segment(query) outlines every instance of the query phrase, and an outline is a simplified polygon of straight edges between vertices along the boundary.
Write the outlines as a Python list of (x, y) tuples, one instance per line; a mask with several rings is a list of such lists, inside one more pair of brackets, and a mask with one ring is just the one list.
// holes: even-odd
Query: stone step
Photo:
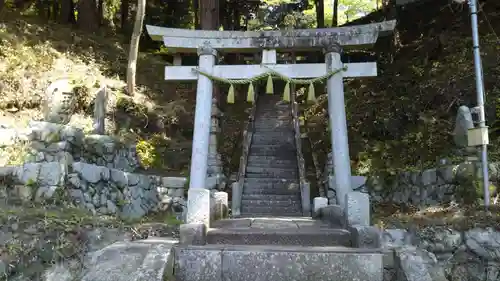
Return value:
[(288, 154), (278, 154), (260, 153), (249, 153), (248, 156), (274, 156), (279, 158), (283, 160), (292, 160), (296, 159), (296, 155)]
[(298, 175), (293, 173), (270, 174), (268, 173), (264, 174), (256, 173), (246, 173), (245, 176), (245, 178), (250, 179), (267, 179), (271, 178), (276, 179), (297, 180), (298, 182)]
[(297, 168), (293, 169), (271, 168), (260, 168), (252, 166), (253, 167), (247, 167), (246, 171), (246, 175), (251, 178), (252, 177), (256, 177), (256, 176), (268, 178), (270, 177), (285, 178), (294, 178), (298, 177), (298, 170)]
[[(284, 217), (285, 215), (281, 213), (259, 213), (255, 214), (249, 213), (242, 213), (237, 217), (240, 218), (251, 218), (249, 217), (256, 218), (267, 218), (274, 217), (272, 218), (279, 217)], [(299, 211), (295, 211), (297, 212), (290, 213), (285, 216), (289, 217), (302, 217), (303, 215), (303, 213)]]
[(261, 124), (257, 125), (258, 124), (254, 125), (255, 131), (268, 131), (273, 130), (284, 131), (288, 131), (292, 132), (293, 130), (293, 126), (290, 124)]
[(241, 204), (246, 206), (267, 207), (292, 207), (301, 206), (301, 203), (300, 198), (296, 199), (288, 198), (290, 199), (281, 200), (259, 199), (258, 200), (252, 199), (242, 199), (242, 203)]
[(286, 160), (295, 160), (296, 162), (297, 157), (296, 153), (290, 153), (282, 154), (284, 153), (277, 154), (273, 154), (262, 152), (257, 152), (249, 151), (248, 157), (274, 157), (275, 159)]
[(251, 186), (245, 185), (243, 189), (243, 195), (247, 194), (258, 195), (289, 195), (300, 196), (300, 190), (287, 189), (283, 188), (273, 188), (261, 187)]
[(291, 137), (293, 138), (294, 136), (293, 130), (287, 133), (279, 132), (265, 132), (254, 131), (254, 136), (264, 136), (270, 138), (282, 139), (286, 137), (286, 138)]
[(257, 174), (264, 173), (271, 173), (275, 174), (288, 172), (293, 173), (297, 173), (297, 166), (292, 164), (287, 167), (279, 168), (264, 167), (260, 167), (250, 166), (247, 163), (247, 173)]
[(269, 137), (269, 136), (262, 135), (257, 137), (254, 136), (252, 139), (251, 145), (285, 145), (294, 146), (295, 144), (295, 140), (293, 136), (276, 138)]
[(285, 113), (279, 112), (257, 112), (254, 119), (254, 124), (263, 123), (276, 123), (280, 121), (281, 120), (287, 121), (289, 124), (293, 120), (289, 112)]
[[(296, 162), (291, 160), (287, 163), (288, 162), (270, 162), (258, 161), (252, 160), (254, 161), (247, 161), (247, 167), (264, 168), (270, 168), (289, 169), (297, 169), (297, 164)], [(288, 160), (283, 160), (286, 161)]]
[(269, 164), (263, 164), (251, 162), (247, 163), (247, 173), (250, 169), (254, 169), (254, 171), (257, 169), (265, 169), (278, 170), (297, 171), (297, 165), (290, 164), (290, 165)]
[(245, 187), (247, 185), (254, 187), (265, 188), (281, 188), (289, 190), (299, 190), (299, 182), (298, 178), (250, 178), (246, 177), (244, 180)]
[(285, 125), (292, 126), (292, 120), (294, 120), (287, 117), (289, 116), (284, 116), (280, 114), (262, 114), (260, 115), (256, 115), (256, 117), (254, 120), (254, 125)]
[(288, 195), (282, 195), (262, 194), (242, 194), (242, 200), (261, 200), (278, 201), (291, 200), (300, 202), (301, 199), (300, 194), (296, 193), (298, 194)]
[(275, 145), (270, 144), (272, 145), (266, 144), (268, 145), (263, 145), (255, 144), (257, 145), (252, 144), (249, 149), (249, 153), (291, 153), (295, 154), (296, 152), (294, 145), (287, 144)]
[(291, 112), (292, 111), (286, 110), (287, 111), (279, 110), (272, 109), (267, 111), (260, 110), (257, 111), (254, 120), (257, 122), (263, 120), (273, 120), (275, 121), (281, 119), (292, 119)]
[(271, 156), (254, 156), (250, 155), (247, 160), (249, 160), (246, 162), (258, 163), (267, 164), (265, 163), (273, 164), (277, 164), (281, 165), (282, 164), (287, 164), (285, 165), (291, 164), (296, 165), (297, 161), (295, 155), (294, 157), (290, 157), (290, 159), (282, 159), (281, 157)]
[(251, 143), (251, 146), (262, 146), (273, 145), (288, 146), (295, 147), (295, 143), (293, 139), (292, 139), (288, 141), (285, 139), (274, 139), (270, 138), (266, 139), (263, 138), (259, 139), (253, 139)]
[(251, 246), (245, 245), (209, 245), (201, 246), (179, 245), (174, 248), (175, 261), (174, 266), (175, 281), (211, 281), (215, 280), (238, 281), (278, 281), (282, 280), (291, 281), (303, 281), (307, 280), (322, 281), (353, 281), (357, 280), (382, 281), (383, 275), (383, 265), (382, 260), (383, 256), (380, 250), (366, 249), (356, 249), (345, 247), (312, 247), (290, 246), (258, 245)]
[(281, 102), (280, 100), (276, 99), (268, 99), (264, 98), (264, 99), (258, 101), (257, 109), (268, 109), (272, 108), (283, 109), (289, 109), (291, 108), (291, 104), (288, 102)]
[(278, 133), (283, 135), (284, 134), (289, 134), (293, 135), (294, 134), (293, 127), (285, 127), (271, 128), (259, 127), (254, 130), (255, 133), (267, 134), (272, 133)]
[(280, 216), (302, 216), (302, 210), (300, 205), (298, 206), (259, 206), (247, 205), (241, 204), (241, 215), (257, 215)]
[(291, 110), (291, 105), (289, 104), (277, 104), (274, 102), (271, 102), (267, 103), (259, 103), (257, 107), (257, 111), (259, 112), (266, 111), (275, 111), (279, 110), (282, 111), (286, 111), (290, 112)]
[(294, 120), (293, 119), (291, 115), (287, 115), (283, 116), (279, 114), (275, 114), (274, 116), (267, 114), (265, 116), (261, 116), (257, 115), (257, 117), (254, 122), (256, 124), (262, 123), (265, 124), (272, 123), (277, 124), (290, 123)]
[(349, 247), (352, 245), (350, 232), (344, 229), (330, 229), (326, 228), (322, 229), (310, 228), (303, 229), (293, 228), (267, 229), (249, 228), (237, 228), (229, 229), (220, 228), (216, 229), (210, 229), (207, 234), (207, 244), (214, 244), (237, 245), (283, 245), (281, 246), (293, 245), (306, 247), (319, 246), (342, 246)]
[[(61, 275), (61, 273), (42, 279), (49, 280), (69, 280), (92, 281), (110, 280), (131, 281), (142, 281), (146, 280), (150, 281), (169, 280), (173, 278), (171, 270), (168, 265), (175, 262), (174, 249), (179, 240), (174, 239), (154, 237), (142, 240), (116, 242), (103, 248), (98, 251), (90, 252), (89, 258), (85, 260), (84, 266), (74, 267), (70, 270), (66, 271)], [(41, 278), (28, 278), (29, 275), (23, 278), (11, 278), (14, 280), (41, 280)], [(146, 275), (148, 278), (144, 279)]]

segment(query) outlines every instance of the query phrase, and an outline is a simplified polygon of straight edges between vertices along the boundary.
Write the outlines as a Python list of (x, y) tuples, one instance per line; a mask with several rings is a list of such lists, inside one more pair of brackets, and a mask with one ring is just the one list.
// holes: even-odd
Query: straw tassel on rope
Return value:
[(314, 103), (316, 100), (315, 94), (315, 90), (314, 83), (311, 82), (309, 85), (307, 100), (310, 103)]
[(254, 103), (255, 101), (255, 96), (254, 87), (252, 82), (249, 83), (249, 84), (247, 96), (247, 102), (249, 102)]
[(288, 80), (287, 82), (284, 89), (283, 98), (284, 101), (290, 102), (290, 83)]
[(273, 94), (274, 92), (273, 81), (272, 76), (273, 75), (269, 74), (267, 79), (266, 90), (266, 94)]
[(227, 103), (230, 104), (234, 104), (235, 100), (235, 98), (234, 87), (232, 83), (231, 82), (228, 92), (227, 99)]

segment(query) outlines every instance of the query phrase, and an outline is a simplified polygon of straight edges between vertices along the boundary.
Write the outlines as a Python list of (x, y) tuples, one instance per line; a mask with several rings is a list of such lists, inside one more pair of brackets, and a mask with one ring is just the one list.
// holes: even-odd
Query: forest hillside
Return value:
[[(0, 95), (1, 124), (23, 126), (28, 120), (41, 118), (41, 103), (45, 88), (50, 82), (62, 77), (72, 77), (79, 85), (80, 110), (71, 123), (89, 128), (93, 97), (99, 86), (105, 84), (110, 88), (112, 95), (108, 110), (108, 133), (124, 139), (139, 141), (148, 168), (169, 173), (186, 173), (189, 162), (194, 109), (195, 84), (167, 83), (163, 80), (163, 68), (171, 59), (144, 34), (138, 63), (137, 92), (134, 96), (126, 95), (124, 78), (126, 70), (129, 37), (127, 32), (119, 32), (107, 25), (95, 30), (70, 23), (59, 23), (36, 10), (30, 13), (3, 12), (0, 30)], [(394, 36), (380, 39), (370, 55), (378, 60), (379, 77), (350, 80), (345, 86), (353, 168), (365, 173), (367, 165), (374, 171), (394, 169), (420, 168), (435, 163), (437, 157), (453, 157), (453, 144), (451, 135), (456, 111), (459, 105), (475, 106), (475, 90), (470, 22), (468, 6), (440, 1), (422, 1), (397, 8), (395, 15), (398, 25)], [(498, 158), (496, 127), (496, 101), (500, 94), (497, 78), (500, 74), (499, 38), (495, 32), (500, 29), (500, 3), (493, 1), (481, 1), (479, 16), (480, 37), (487, 96), (488, 124), (493, 128), (491, 158)], [(227, 133), (221, 142), (221, 150), (228, 172), (234, 172), (238, 164), (238, 141), (246, 115), (242, 109), (249, 106), (244, 102), (229, 106), (222, 102), (221, 107), (225, 113), (223, 128)], [(306, 129), (314, 150), (320, 155), (326, 155), (329, 145), (326, 111), (326, 96), (319, 91), (319, 101), (316, 105), (303, 107)], [(170, 26), (189, 27), (189, 8), (173, 5), (163, 8)], [(388, 20), (386, 10), (378, 10), (347, 25)], [(146, 24), (158, 24), (158, 10), (151, 6), (146, 17)], [(170, 17), (176, 10), (185, 17), (174, 20)]]

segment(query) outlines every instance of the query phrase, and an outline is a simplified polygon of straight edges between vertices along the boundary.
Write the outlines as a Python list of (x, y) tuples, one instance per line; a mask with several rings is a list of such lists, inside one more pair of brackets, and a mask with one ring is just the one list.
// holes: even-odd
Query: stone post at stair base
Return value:
[(213, 220), (217, 220), (226, 219), (228, 216), (228, 192), (216, 191), (212, 193), (212, 199), (210, 200), (213, 200), (212, 209), (211, 213), (213, 213)]
[(370, 226), (370, 198), (368, 194), (360, 192), (353, 191), (346, 194), (345, 204), (344, 208), (346, 217), (347, 225), (352, 226), (357, 225), (366, 226)]
[[(363, 226), (370, 227), (370, 199), (368, 194), (356, 191), (346, 194), (345, 202), (346, 202), (344, 206), (336, 204), (326, 206), (319, 208), (319, 212), (318, 216), (334, 225), (344, 227)], [(316, 197), (314, 203), (320, 205), (325, 203), (326, 198)]]
[(313, 217), (317, 217), (320, 216), (321, 209), (328, 206), (328, 198), (324, 197), (315, 197), (313, 200), (313, 206), (312, 215)]
[(369, 248), (376, 249), (381, 247), (381, 231), (378, 227), (374, 226), (366, 226), (357, 225), (348, 227), (350, 232), (351, 232), (353, 247), (358, 248)]
[(211, 202), (211, 198), (210, 191), (206, 189), (201, 189), (197, 188), (188, 190), (187, 211), (186, 223), (198, 223), (205, 224), (208, 228), (210, 225)]
[(304, 216), (311, 216), (311, 208), (310, 189), (310, 183), (308, 182), (302, 182), (300, 185), (301, 192), (301, 196), (302, 212)]
[(210, 227), (211, 213), (213, 207), (210, 190), (199, 188), (190, 188), (188, 191), (187, 207), (186, 224), (180, 225), (180, 240), (182, 244), (202, 245), (205, 243), (206, 237), (205, 239), (207, 229)]
[(242, 192), (242, 186), (238, 183), (240, 182), (233, 182), (231, 186), (232, 190), (232, 196), (231, 205), (232, 215), (233, 217), (237, 217), (241, 214), (241, 210)]
[(189, 245), (205, 245), (206, 243), (206, 235), (207, 229), (205, 224), (197, 223), (192, 223), (188, 224), (184, 224), (180, 225), (179, 235), (180, 237), (179, 242), (180, 244)]

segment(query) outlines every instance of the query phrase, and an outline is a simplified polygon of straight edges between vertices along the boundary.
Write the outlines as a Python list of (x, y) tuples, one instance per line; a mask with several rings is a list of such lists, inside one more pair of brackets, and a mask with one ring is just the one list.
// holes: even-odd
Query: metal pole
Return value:
[[(485, 112), (484, 105), (485, 101), (483, 77), (480, 53), (479, 46), (478, 25), (477, 18), (477, 4), (476, 0), (469, 0), (469, 4), (471, 16), (472, 37), (473, 41), (473, 49), (475, 69), (476, 81), (477, 102), (477, 106), (479, 115), (479, 127), (482, 128), (486, 127)], [(482, 174), (483, 178), (484, 198), (484, 203), (486, 208), (488, 208), (490, 203), (489, 182), (488, 168), (487, 153), (487, 145), (483, 143), (481, 152)]]

